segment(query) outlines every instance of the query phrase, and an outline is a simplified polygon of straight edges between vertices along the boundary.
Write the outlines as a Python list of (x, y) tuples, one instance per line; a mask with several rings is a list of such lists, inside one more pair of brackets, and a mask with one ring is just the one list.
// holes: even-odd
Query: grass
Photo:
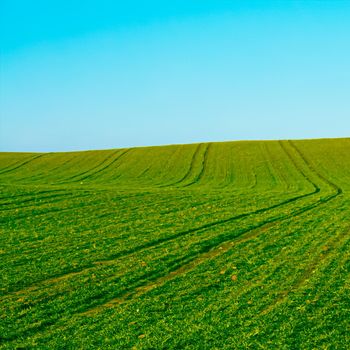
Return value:
[(0, 153), (0, 348), (84, 349), (346, 349), (350, 347), (350, 153), (350, 139), (322, 139), (324, 140), (233, 142), (62, 153)]

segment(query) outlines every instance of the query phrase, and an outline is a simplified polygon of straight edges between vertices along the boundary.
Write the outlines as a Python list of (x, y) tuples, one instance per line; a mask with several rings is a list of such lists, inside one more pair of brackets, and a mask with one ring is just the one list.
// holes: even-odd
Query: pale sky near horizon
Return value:
[(209, 141), (333, 137), (350, 137), (350, 0), (287, 0), (235, 1), (195, 0), (153, 1), (72, 0), (48, 1), (0, 0), (0, 35), (1, 57), (0, 86), (0, 151), (58, 151), (111, 148)]

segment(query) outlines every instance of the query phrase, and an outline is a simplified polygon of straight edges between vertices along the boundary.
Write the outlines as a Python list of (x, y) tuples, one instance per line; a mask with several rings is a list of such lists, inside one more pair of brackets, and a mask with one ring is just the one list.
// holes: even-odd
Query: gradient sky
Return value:
[(350, 136), (350, 0), (290, 0), (233, 1), (206, 0), (140, 1), (85, 0), (35, 1), (0, 0), (0, 33), (1, 55), (0, 90), (0, 151), (58, 151), (231, 140), (335, 137)]

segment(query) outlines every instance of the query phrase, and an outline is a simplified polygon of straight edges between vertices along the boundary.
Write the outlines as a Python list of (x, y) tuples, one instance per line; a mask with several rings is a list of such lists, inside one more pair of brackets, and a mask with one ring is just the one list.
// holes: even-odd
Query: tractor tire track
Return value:
[(96, 267), (96, 265), (111, 264), (117, 260), (124, 257), (138, 252), (147, 249), (153, 248), (157, 246), (168, 242), (191, 233), (203, 231), (210, 228), (228, 223), (236, 219), (244, 218), (254, 214), (267, 212), (272, 209), (277, 208), (287, 203), (290, 203), (302, 198), (312, 195), (314, 192), (292, 198), (285, 201), (266, 208), (262, 208), (255, 211), (241, 214), (234, 217), (206, 224), (199, 227), (179, 232), (178, 234), (167, 237), (164, 237), (154, 241), (145, 243), (145, 244), (129, 249), (120, 252), (111, 256), (106, 259), (102, 259), (94, 262), (82, 269), (72, 271), (67, 273), (56, 275), (44, 280), (39, 281), (21, 290), (14, 290), (4, 295), (4, 296), (15, 293), (15, 294), (22, 293), (29, 290), (32, 290), (44, 284), (54, 283), (61, 280), (67, 279), (72, 276), (86, 272)]
[[(113, 164), (120, 160), (123, 157), (129, 152), (131, 151), (131, 149), (127, 149), (119, 155), (111, 162), (102, 168), (92, 173), (91, 173), (84, 177), (78, 180), (81, 181), (82, 181), (92, 177), (93, 176), (100, 173), (104, 171), (108, 168)], [(120, 165), (120, 164), (115, 168), (116, 170)]]
[[(304, 177), (307, 181), (313, 185), (314, 190), (308, 193), (297, 196), (268, 207), (262, 208), (256, 210), (213, 222), (208, 223), (197, 227), (180, 232), (174, 235), (160, 238), (143, 244), (130, 249), (125, 250), (98, 261), (97, 264), (104, 262), (111, 262), (146, 249), (150, 249), (162, 244), (169, 242), (192, 233), (199, 232), (214, 227), (223, 225), (253, 215), (261, 214), (288, 204), (308, 197), (320, 192), (320, 188), (308, 177), (295, 161), (281, 142), (281, 146), (296, 168)], [(52, 277), (38, 282), (21, 290), (14, 291), (10, 292), (20, 293), (20, 292), (47, 282), (51, 280), (56, 280), (72, 273), (83, 273), (85, 270), (93, 268), (93, 263), (78, 271), (77, 270), (53, 276)]]
[[(28, 217), (32, 217), (45, 216), (54, 212), (67, 212), (78, 209), (84, 208), (88, 208), (99, 205), (101, 203), (99, 201), (95, 201), (86, 203), (80, 203), (77, 205), (61, 208), (55, 208), (47, 209), (47, 207), (41, 208), (49, 204), (57, 203), (63, 200), (75, 200), (79, 198), (90, 197), (90, 194), (85, 192), (82, 194), (76, 194), (73, 196), (74, 193), (68, 193), (72, 196), (68, 197), (67, 198), (67, 194), (61, 195), (63, 198), (56, 200), (45, 202), (41, 202), (41, 201), (36, 204), (12, 208), (8, 208), (4, 209), (9, 211), (19, 209), (26, 209), (33, 207), (37, 207), (37, 212), (31, 212), (26, 215), (25, 214), (19, 215), (15, 217), (11, 217), (10, 220), (13, 221), (21, 219)], [(146, 206), (145, 203), (136, 203), (140, 205), (133, 207), (134, 210), (147, 207), (152, 207), (156, 204), (156, 205), (170, 203), (174, 200), (168, 198), (157, 201), (153, 201)], [(105, 218), (117, 215), (115, 212), (108, 212), (100, 215), (96, 215), (96, 218)], [(170, 210), (161, 214), (165, 215), (177, 212), (178, 211), (188, 211), (190, 208), (179, 208), (181, 209)], [(121, 199), (127, 199), (137, 197), (142, 197), (146, 194), (132, 196), (127, 196)], [(203, 202), (196, 204), (195, 207), (197, 208), (208, 203), (204, 200)], [(128, 205), (122, 209), (118, 207), (119, 213), (125, 213), (125, 209)], [(114, 226), (116, 224), (111, 224), (103, 227), (104, 229), (110, 226)], [(220, 198), (212, 201), (213, 202), (223, 200)], [(50, 199), (51, 197), (45, 197)], [(132, 219), (128, 221), (133, 221)], [(82, 233), (86, 231), (81, 231)]]
[[(123, 295), (112, 299), (106, 303), (100, 305), (94, 308), (87, 310), (83, 314), (87, 315), (103, 308), (111, 306), (114, 304), (119, 304), (134, 296), (136, 297), (147, 292), (152, 289), (157, 287), (179, 275), (185, 273), (198, 264), (206, 260), (200, 257), (210, 256), (209, 252), (214, 249), (213, 255), (217, 257), (220, 253), (219, 251), (225, 252), (232, 247), (228, 245), (228, 249), (225, 249), (229, 243), (237, 238), (230, 235), (224, 234), (225, 240), (218, 243), (208, 245), (203, 247), (203, 249), (198, 258), (196, 257), (176, 269), (166, 276), (156, 277), (156, 280), (152, 283), (147, 283), (141, 286), (135, 288)], [(259, 230), (265, 226), (275, 224), (291, 218), (306, 212), (326, 203), (339, 196), (342, 192), (338, 186), (332, 183), (336, 190), (336, 192), (332, 193), (325, 197), (320, 199), (315, 202), (296, 210), (292, 214), (282, 215), (270, 218), (252, 228), (249, 229), (238, 235), (238, 239), (244, 239), (244, 235), (255, 230)], [(314, 185), (316, 194), (321, 189), (297, 166), (307, 180)], [(329, 180), (322, 176), (321, 179), (328, 183)], [(299, 281), (298, 283), (302, 283), (305, 278)], [(249, 237), (256, 237), (252, 233)], [(214, 241), (218, 238), (216, 237), (210, 241)], [(183, 257), (180, 261), (184, 261)], [(293, 164), (296, 164), (293, 159)], [(308, 165), (308, 164), (305, 160), (305, 164)]]
[(343, 193), (343, 190), (337, 185), (328, 179), (316, 170), (315, 168), (299, 149), (297, 147), (292, 141), (289, 141), (289, 143), (295, 150), (307, 165), (312, 172), (314, 173), (321, 179), (329, 185), (334, 189), (336, 190), (336, 191), (339, 195)]
[[(288, 179), (284, 171), (281, 171), (281, 168), (275, 166), (275, 162), (276, 158), (274, 152), (273, 154), (265, 144), (267, 157), (268, 160), (268, 164), (271, 164), (271, 166), (279, 179), (284, 183), (286, 190), (290, 189), (292, 184)], [(282, 150), (284, 153), (285, 155), (285, 152), (282, 148)], [(279, 142), (279, 147), (281, 147)], [(277, 179), (276, 177), (276, 181), (277, 183)]]
[(95, 262), (94, 262), (82, 269), (55, 275), (47, 279), (39, 281), (32, 285), (30, 285), (23, 289), (18, 290), (14, 290), (7, 294), (4, 295), (15, 293), (21, 293), (34, 288), (38, 287), (43, 284), (50, 283), (50, 281), (57, 281), (57, 279), (63, 279), (68, 278), (72, 274), (83, 273), (94, 267), (96, 264), (109, 263), (119, 259), (136, 253), (146, 249), (151, 249), (163, 244), (177, 239), (192, 233), (204, 231), (210, 228), (221, 226), (225, 224), (233, 222), (236, 220), (245, 218), (249, 216), (267, 212), (271, 210), (296, 201), (303, 198), (313, 195), (315, 191), (295, 197), (268, 207), (262, 208), (254, 211), (241, 214), (225, 219), (212, 222), (194, 228), (179, 232), (177, 234), (157, 239), (132, 248), (124, 250), (105, 259), (101, 259)]
[(26, 165), (31, 162), (44, 156), (50, 153), (46, 153), (44, 154), (40, 154), (31, 158), (30, 159), (23, 162), (18, 165), (6, 170), (2, 171), (0, 171), (0, 176), (6, 173), (8, 173), (18, 169)]
[(260, 313), (261, 315), (265, 315), (272, 311), (276, 307), (286, 301), (290, 294), (294, 293), (308, 281), (316, 269), (321, 265), (325, 264), (331, 258), (335, 248), (346, 246), (346, 244), (349, 244), (349, 239), (350, 227), (348, 227), (342, 233), (331, 238), (325, 242), (324, 246), (328, 247), (323, 250), (313, 258), (308, 266), (304, 270), (304, 271), (294, 282), (288, 289), (280, 293), (280, 295), (271, 303), (263, 309)]
[[(24, 210), (28, 211), (31, 207), (35, 208), (30, 211), (26, 214), (20, 214), (13, 217), (0, 216), (0, 223), (3, 224), (8, 221), (12, 221), (21, 220), (27, 218), (36, 218), (39, 216), (43, 216), (50, 215), (53, 213), (76, 210), (78, 208), (87, 208), (93, 205), (92, 204), (86, 203), (80, 204), (76, 206), (67, 207), (63, 208), (52, 208), (48, 209), (47, 207), (40, 207), (46, 205), (45, 206), (58, 203), (68, 199), (73, 200), (89, 197), (89, 194), (82, 194), (74, 196), (68, 198), (66, 197), (54, 200), (49, 202), (43, 203), (39, 203), (40, 206), (36, 209), (34, 205), (21, 207), (18, 208), (18, 211)], [(17, 210), (12, 208), (11, 210)]]
[[(319, 186), (313, 181), (311, 179), (304, 171), (296, 161), (287, 149), (282, 141), (279, 141), (280, 146), (296, 169), (307, 181), (308, 182), (314, 187), (315, 191), (315, 193), (319, 193), (321, 190)], [(307, 163), (305, 163), (306, 165), (307, 167)]]
[(204, 153), (201, 165), (201, 169), (197, 176), (189, 183), (183, 186), (183, 187), (187, 187), (192, 185), (198, 182), (202, 177), (204, 173), (208, 160), (208, 153), (210, 146), (211, 148), (211, 143), (207, 143), (209, 144), (206, 144), (206, 148)]
[[(68, 164), (75, 161), (76, 159), (73, 157), (67, 160), (66, 160), (62, 163), (57, 166), (54, 167), (49, 170), (50, 172), (51, 173), (55, 173), (59, 168), (60, 170), (64, 169), (67, 165)], [(37, 174), (39, 175), (31, 176), (30, 175), (30, 180), (33, 181), (35, 181), (47, 178), (47, 175), (45, 174)]]
[[(25, 197), (29, 197), (33, 198), (34, 196), (38, 196), (42, 194), (50, 193), (55, 192), (67, 192), (67, 189), (58, 189), (56, 190), (47, 190), (38, 192), (34, 192), (26, 193), (15, 195), (11, 195), (0, 197), (0, 200), (17, 199), (15, 198)], [(21, 204), (22, 202), (23, 201), (17, 202), (14, 201), (10, 202), (4, 202), (0, 203), (0, 205), (6, 205), (17, 204)]]
[[(61, 194), (53, 194), (49, 196), (37, 197), (32, 197), (34, 198), (24, 200), (20, 202), (21, 204), (23, 203), (34, 202), (33, 204), (25, 205), (18, 206), (9, 208), (1, 208), (1, 211), (18, 210), (26, 208), (42, 206), (49, 204), (58, 202), (65, 199), (72, 199), (82, 197), (82, 195), (81, 194), (77, 195), (74, 193), (63, 193)], [(12, 203), (0, 204), (0, 206), (4, 206), (13, 205), (19, 204), (18, 202), (16, 203)], [(50, 199), (56, 199), (51, 201)], [(47, 201), (42, 201), (45, 200)]]
[[(317, 201), (317, 202), (297, 210), (292, 214), (280, 216), (266, 220), (262, 223), (241, 232), (238, 236), (222, 235), (225, 239), (212, 245), (204, 246), (200, 252), (193, 257), (186, 256), (186, 257), (173, 262), (173, 268), (165, 275), (159, 276), (159, 272), (143, 276), (139, 279), (140, 283), (114, 298), (85, 311), (79, 314), (83, 316), (90, 316), (97, 312), (114, 305), (124, 303), (133, 298), (136, 298), (150, 291), (151, 290), (161, 286), (165, 283), (190, 271), (197, 266), (221, 255), (227, 252), (236, 245), (254, 238), (260, 234), (262, 229), (273, 227), (284, 221), (313, 209), (324, 203)], [(147, 279), (147, 283), (143, 283), (141, 282)], [(94, 296), (94, 300), (96, 300), (96, 296)]]
[[(333, 193), (310, 204), (301, 208), (296, 209), (293, 213), (285, 215), (278, 215), (274, 217), (267, 219), (254, 227), (247, 230), (239, 234), (238, 238), (240, 238), (249, 232), (259, 230), (267, 225), (277, 224), (277, 223), (296, 216), (313, 209), (321, 205), (326, 203), (335, 198), (339, 196), (341, 192), (340, 188), (334, 184), (337, 189), (336, 193)], [(212, 243), (205, 245), (200, 254), (208, 254), (209, 250), (217, 249), (225, 251), (224, 247), (221, 245), (225, 245), (232, 240), (238, 239), (237, 238), (237, 234), (231, 235), (224, 234), (213, 238), (208, 241)], [(293, 163), (306, 179), (314, 186), (314, 191), (311, 193), (314, 194), (320, 192), (319, 186), (312, 181), (299, 166), (287, 151), (283, 148), (289, 156)], [(189, 267), (195, 265), (191, 260), (184, 264)], [(148, 284), (140, 289), (148, 292), (149, 286)], [(180, 266), (178, 271), (188, 271), (184, 266)], [(163, 276), (164, 277), (159, 277), (161, 282), (164, 278), (164, 280), (168, 280), (168, 278)], [(115, 299), (119, 304), (120, 296)], [(289, 201), (295, 201), (297, 197), (293, 198)], [(224, 240), (220, 240), (220, 237), (224, 237)], [(195, 257), (194, 259), (200, 259), (201, 255), (197, 258)], [(304, 161), (307, 166), (308, 166), (308, 162)], [(307, 194), (302, 196), (303, 197), (311, 194)], [(274, 205), (275, 208), (280, 205)], [(156, 287), (159, 284), (154, 283)], [(173, 272), (174, 275), (178, 275), (177, 274)], [(184, 261), (181, 258), (180, 261)], [(223, 221), (230, 222), (225, 220)], [(135, 288), (134, 291), (135, 294)]]
[(27, 157), (23, 160), (23, 159), (16, 161), (15, 161), (8, 165), (1, 168), (0, 173), (0, 174), (4, 171), (9, 169), (15, 167), (23, 162), (24, 162), (33, 158), (37, 156), (35, 156), (32, 155)]
[(172, 241), (189, 234), (206, 230), (210, 228), (223, 225), (252, 215), (261, 214), (307, 197), (311, 196), (320, 190), (316, 188), (314, 191), (291, 198), (271, 206), (244, 213), (231, 217), (202, 225), (195, 228), (189, 229), (170, 236), (160, 238), (146, 243), (133, 248), (124, 250), (105, 259), (100, 260), (93, 263), (80, 270), (52, 276), (48, 279), (40, 281), (23, 289), (11, 291), (10, 293), (20, 293), (30, 288), (36, 287), (44, 283), (51, 283), (48, 281), (54, 280), (54, 281), (65, 276), (69, 277), (71, 273), (75, 274), (81, 273), (94, 267), (95, 264), (108, 263), (146, 249), (150, 249), (162, 244)]
[[(236, 239), (242, 238), (242, 236), (254, 230), (260, 230), (268, 225), (274, 224), (298, 215), (315, 208), (337, 197), (341, 192), (337, 193), (332, 193), (325, 197), (320, 199), (315, 202), (299, 208), (288, 214), (281, 214), (264, 220), (260, 223), (238, 233), (235, 232), (230, 235), (224, 234), (209, 240), (194, 256), (186, 257), (179, 259), (179, 261), (172, 262), (172, 269), (165, 275), (159, 275), (158, 271), (141, 276), (141, 284), (135, 285), (128, 290), (126, 290), (120, 295), (91, 308), (89, 308), (79, 313), (86, 315), (105, 308), (117, 303), (124, 302), (129, 299), (140, 295), (154, 288), (163, 284), (173, 278), (188, 271), (201, 261), (197, 259), (208, 257), (210, 255), (203, 255), (214, 249), (225, 250), (223, 245)], [(35, 329), (34, 334), (58, 322), (60, 318), (48, 320)], [(294, 201), (301, 197), (309, 196), (320, 191), (320, 188), (310, 180), (309, 181), (313, 184), (315, 188), (313, 192), (290, 199), (289, 202)], [(33, 334), (33, 328), (18, 335), (12, 339), (16, 339), (20, 336), (25, 336), (25, 334)], [(262, 208), (258, 212), (267, 211), (267, 208)], [(277, 207), (282, 204), (277, 204), (271, 207)], [(100, 296), (94, 296), (93, 299), (95, 300)], [(307, 179), (306, 173), (302, 172)], [(207, 259), (203, 259), (202, 261), (207, 261)], [(142, 282), (146, 279), (146, 283)], [(216, 252), (217, 256), (220, 253)]]
[[(116, 151), (112, 153), (102, 160), (100, 163), (85, 171), (74, 175), (70, 177), (65, 179), (64, 181), (58, 183), (62, 184), (79, 181), (81, 181), (80, 177), (85, 175), (98, 168), (102, 166), (117, 154), (121, 151), (117, 150)], [(77, 178), (79, 179), (75, 180), (72, 179), (75, 179)], [(69, 181), (71, 180), (73, 180), (73, 181)]]
[(164, 185), (160, 185), (159, 188), (168, 187), (173, 186), (179, 184), (184, 181), (191, 176), (192, 171), (193, 173), (194, 165), (198, 156), (199, 152), (200, 149), (203, 144), (201, 143), (199, 144), (198, 144), (192, 156), (191, 160), (190, 165), (187, 171), (182, 178), (172, 183)]
[[(192, 256), (186, 256), (176, 261), (171, 262), (172, 266), (164, 276), (162, 272), (156, 271), (141, 276), (133, 285), (117, 295), (107, 300), (105, 293), (98, 295), (94, 295), (85, 302), (92, 302), (92, 307), (84, 307), (77, 305), (75, 314), (82, 316), (92, 316), (97, 312), (110, 307), (127, 302), (144, 294), (153, 289), (161, 286), (165, 283), (188, 272), (199, 264), (203, 263), (224, 253), (231, 249), (237, 244), (247, 240), (252, 239), (259, 235), (262, 229), (266, 229), (276, 225), (281, 222), (306, 212), (326, 203), (326, 201), (317, 201), (296, 210), (291, 214), (281, 214), (271, 218), (267, 219), (262, 222), (242, 231), (238, 235), (237, 233), (229, 235), (225, 234), (221, 235), (223, 239), (212, 242), (203, 246), (199, 252)], [(58, 323), (63, 315), (55, 314), (54, 318), (43, 322), (37, 327), (25, 330), (19, 334), (3, 339), (6, 341), (13, 341), (20, 337), (25, 337), (30, 336), (46, 329)], [(104, 301), (96, 306), (96, 300)], [(73, 272), (71, 276), (80, 274), (80, 272)], [(328, 199), (327, 202), (338, 195), (334, 195)], [(57, 282), (64, 278), (58, 278)]]

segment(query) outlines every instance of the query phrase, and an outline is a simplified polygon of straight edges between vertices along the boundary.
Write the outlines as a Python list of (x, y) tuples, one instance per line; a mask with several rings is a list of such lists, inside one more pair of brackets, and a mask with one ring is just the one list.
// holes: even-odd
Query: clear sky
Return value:
[(231, 140), (335, 137), (350, 136), (350, 0), (263, 0), (259, 1), (181, 0), (166, 1), (60, 0), (0, 0), (0, 32), (1, 54), (0, 97), (0, 151), (58, 151)]

